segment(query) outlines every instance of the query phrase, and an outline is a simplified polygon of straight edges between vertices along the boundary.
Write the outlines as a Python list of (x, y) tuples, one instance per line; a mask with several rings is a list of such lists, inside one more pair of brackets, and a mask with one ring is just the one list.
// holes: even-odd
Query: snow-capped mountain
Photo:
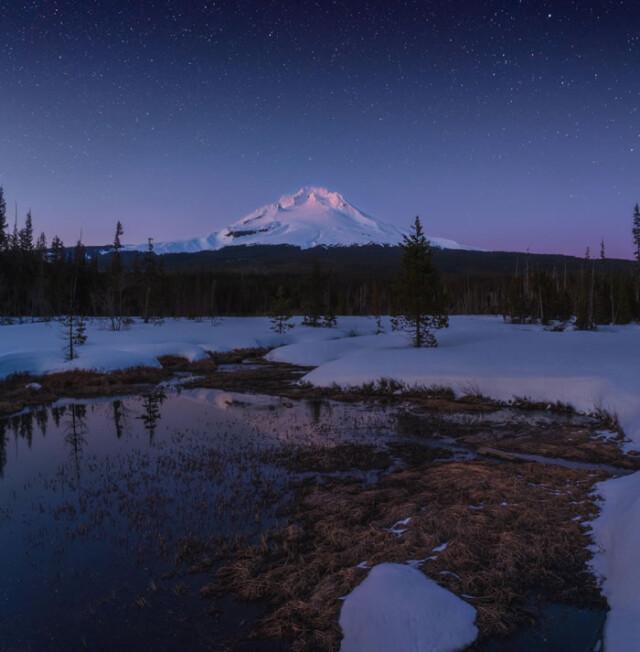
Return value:
[[(282, 196), (277, 202), (261, 207), (226, 228), (203, 237), (177, 241), (156, 243), (155, 252), (161, 254), (215, 250), (234, 245), (293, 245), (305, 249), (317, 246), (346, 246), (371, 244), (396, 245), (402, 240), (403, 231), (393, 225), (385, 223), (366, 214), (346, 201), (342, 195), (324, 188), (307, 186), (290, 195)], [(433, 246), (451, 249), (471, 249), (451, 240), (430, 237)], [(144, 250), (146, 245), (126, 247), (130, 250)]]

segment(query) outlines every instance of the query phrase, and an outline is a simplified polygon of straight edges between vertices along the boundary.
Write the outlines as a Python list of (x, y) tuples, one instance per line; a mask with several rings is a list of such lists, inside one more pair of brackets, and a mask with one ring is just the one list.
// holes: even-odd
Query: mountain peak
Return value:
[(347, 203), (344, 198), (340, 193), (331, 191), (324, 187), (316, 186), (304, 186), (292, 195), (283, 195), (278, 202), (281, 207), (285, 209), (312, 202), (328, 205), (336, 209), (344, 207)]
[[(403, 233), (398, 227), (373, 218), (349, 203), (342, 194), (323, 187), (310, 185), (303, 187), (291, 194), (281, 196), (278, 201), (261, 207), (227, 227), (203, 237), (174, 242), (156, 243), (156, 253), (172, 253), (214, 250), (233, 245), (293, 245), (305, 249), (317, 246), (348, 246), (374, 244), (383, 245), (396, 245), (401, 242)], [(465, 248), (453, 241), (433, 238), (432, 245), (446, 248)], [(142, 249), (135, 246), (130, 249)]]

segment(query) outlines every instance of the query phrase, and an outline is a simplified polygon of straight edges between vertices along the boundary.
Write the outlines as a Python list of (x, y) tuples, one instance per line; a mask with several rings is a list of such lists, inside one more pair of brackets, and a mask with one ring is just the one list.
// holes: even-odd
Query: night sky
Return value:
[(595, 251), (604, 236), (609, 255), (631, 257), (630, 227), (633, 205), (640, 197), (640, 2), (501, 1), (437, 2), (291, 2), (266, 0), (226, 2), (54, 2), (0, 1), (0, 179), (12, 207), (17, 200), (20, 215), (31, 207), (36, 228), (74, 242), (81, 230), (86, 243), (111, 241), (115, 219), (124, 221), (126, 242), (185, 238), (215, 230), (305, 184), (328, 186), (371, 215), (402, 226), (420, 213), (430, 233), (486, 248), (583, 253), (588, 244)]

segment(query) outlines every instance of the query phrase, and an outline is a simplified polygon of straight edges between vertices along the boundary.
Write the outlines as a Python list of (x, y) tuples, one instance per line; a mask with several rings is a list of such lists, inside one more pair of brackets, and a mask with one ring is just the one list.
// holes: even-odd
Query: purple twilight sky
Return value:
[(610, 256), (631, 257), (630, 225), (634, 202), (640, 201), (640, 4), (620, 1), (582, 2), (493, 1), (455, 2), (279, 2), (272, 0), (225, 2), (17, 2), (0, 0), (0, 180), (12, 208), (17, 201), (20, 220), (31, 207), (36, 228), (73, 243), (81, 231), (87, 244), (110, 242), (116, 219), (124, 222), (126, 242), (177, 239), (208, 233), (305, 184), (322, 185), (338, 191), (366, 213), (401, 226), (418, 214), (422, 215), (429, 233), (485, 248), (583, 254), (588, 244), (595, 251), (604, 237)]

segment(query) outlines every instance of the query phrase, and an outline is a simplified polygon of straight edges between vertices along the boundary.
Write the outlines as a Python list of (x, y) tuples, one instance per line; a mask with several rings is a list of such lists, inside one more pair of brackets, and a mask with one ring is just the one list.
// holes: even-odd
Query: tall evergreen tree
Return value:
[(148, 323), (150, 319), (151, 301), (152, 290), (156, 276), (156, 259), (154, 251), (153, 239), (148, 237), (148, 245), (147, 250), (144, 255), (143, 266), (143, 284), (144, 288), (143, 309), (143, 317), (144, 323)]
[(580, 274), (580, 287), (576, 313), (575, 328), (578, 330), (594, 330), (596, 326), (594, 311), (595, 287), (595, 264), (590, 258), (590, 250), (588, 246), (585, 255), (585, 265)]
[(322, 272), (318, 262), (314, 261), (308, 283), (306, 289), (306, 296), (303, 303), (305, 312), (303, 320), (303, 324), (307, 326), (316, 327), (320, 326), (322, 317), (325, 311), (325, 277)]
[(42, 231), (36, 242), (35, 248), (41, 258), (45, 258), (46, 253), (47, 249), (47, 243), (46, 234)]
[(9, 237), (9, 247), (12, 252), (17, 253), (20, 251), (20, 233), (18, 228), (18, 224), (17, 215), (15, 216), (12, 234)]
[(0, 251), (6, 250), (8, 247), (8, 241), (9, 237), (8, 230), (8, 226), (6, 210), (6, 201), (4, 197), (4, 190), (0, 185)]
[(283, 334), (295, 326), (291, 322), (290, 301), (286, 295), (283, 287), (281, 284), (278, 288), (276, 296), (272, 307), (271, 316), (271, 329), (278, 334)]
[(123, 274), (123, 268), (121, 256), (121, 251), (122, 247), (121, 238), (124, 233), (123, 227), (120, 221), (117, 221), (112, 250), (110, 274), (111, 273), (109, 297), (108, 306), (111, 319), (111, 326), (112, 330), (120, 330), (122, 324)]
[(640, 206), (637, 202), (634, 209), (633, 226), (632, 230), (634, 247), (634, 254), (637, 261), (640, 262)]
[(444, 291), (438, 274), (432, 262), (431, 246), (424, 234), (420, 218), (416, 217), (410, 235), (405, 235), (401, 245), (403, 250), (402, 261), (402, 268), (397, 291), (398, 309), (394, 320), (396, 327), (410, 333), (414, 347), (437, 347), (437, 340), (433, 331), (448, 326), (448, 318)]
[(24, 253), (30, 253), (34, 250), (33, 229), (31, 211), (28, 211), (26, 217), (24, 227), (19, 232), (19, 248)]
[(65, 255), (64, 248), (64, 244), (62, 240), (55, 234), (51, 242), (51, 254), (52, 261), (59, 262), (64, 261)]

